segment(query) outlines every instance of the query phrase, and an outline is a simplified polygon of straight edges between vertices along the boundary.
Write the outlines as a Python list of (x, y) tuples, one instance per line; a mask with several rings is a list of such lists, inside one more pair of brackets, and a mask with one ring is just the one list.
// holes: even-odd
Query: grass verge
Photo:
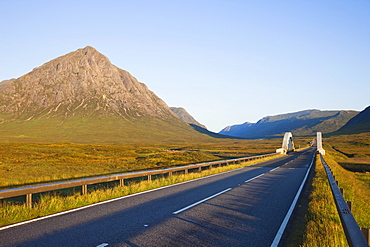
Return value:
[(178, 183), (223, 172), (247, 166), (280, 157), (280, 155), (264, 158), (227, 166), (214, 168), (200, 172), (163, 177), (150, 181), (141, 181), (143, 182), (129, 184), (128, 186), (108, 188), (97, 188), (84, 195), (77, 193), (66, 196), (56, 192), (50, 193), (42, 194), (38, 202), (34, 204), (32, 208), (26, 206), (26, 205), (15, 202), (4, 201), (0, 206), (0, 226), (2, 226), (35, 218), (87, 205), (119, 197), (144, 191), (156, 188)]
[(318, 246), (348, 246), (340, 220), (326, 175), (325, 171), (318, 157), (317, 156), (314, 169), (309, 180), (312, 179), (312, 185), (306, 185), (304, 193), (298, 203), (298, 207), (291, 222), (289, 223), (288, 234), (285, 236), (283, 246), (308, 246), (313, 247)]

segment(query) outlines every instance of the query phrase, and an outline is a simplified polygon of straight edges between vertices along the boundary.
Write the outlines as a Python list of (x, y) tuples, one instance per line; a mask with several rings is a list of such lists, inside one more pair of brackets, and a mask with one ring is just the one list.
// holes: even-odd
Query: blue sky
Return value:
[(181, 106), (211, 130), (217, 132), (228, 125), (246, 122), (255, 122), (265, 116), (310, 109), (333, 110), (362, 110), (370, 104), (370, 1), (329, 0), (311, 1), (239, 1), (235, 0), (191, 1), (138, 0), (72, 1), (0, 0), (0, 81), (21, 76), (50, 60), (88, 45), (92, 46), (109, 58), (113, 64), (128, 71), (140, 81), (144, 83), (170, 106)]

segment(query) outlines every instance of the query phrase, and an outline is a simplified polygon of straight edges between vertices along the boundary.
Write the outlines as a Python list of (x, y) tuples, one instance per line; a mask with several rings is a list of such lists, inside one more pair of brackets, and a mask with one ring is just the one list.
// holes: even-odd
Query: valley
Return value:
[[(128, 72), (113, 65), (109, 59), (92, 47), (88, 46), (47, 62), (19, 78), (0, 82), (0, 190), (107, 175), (163, 168), (270, 153), (281, 147), (281, 138), (285, 132), (292, 132), (296, 149), (308, 147), (318, 131), (323, 133), (326, 158), (338, 175), (341, 184), (345, 187), (347, 199), (355, 201), (354, 214), (361, 227), (370, 227), (370, 221), (365, 212), (370, 210), (370, 190), (369, 177), (370, 151), (369, 107), (362, 111), (341, 110), (333, 111), (309, 110), (264, 117), (257, 122), (228, 126), (219, 133), (212, 132), (194, 118), (183, 107), (170, 107), (144, 84), (140, 82)], [(244, 168), (259, 161), (248, 162), (210, 169), (189, 174), (178, 174), (149, 181), (136, 180), (120, 187), (110, 183), (91, 186), (91, 193), (80, 195), (80, 190), (70, 189), (38, 194), (32, 208), (25, 208), (23, 198), (0, 200), (1, 225), (5, 225), (99, 202), (215, 174)], [(286, 175), (308, 168), (306, 152), (300, 150), (296, 153), (285, 155), (284, 160), (302, 160), (291, 167), (289, 163), (265, 163), (266, 173), (261, 173), (250, 179), (262, 176), (279, 178), (268, 173), (286, 165), (283, 175), (296, 183), (294, 176)], [(318, 161), (310, 180), (315, 185), (307, 189), (305, 197), (307, 205), (301, 213), (303, 219), (316, 212), (308, 203), (317, 200), (316, 190), (322, 179)], [(310, 221), (302, 222), (304, 232), (300, 236), (308, 235)], [(323, 218), (330, 217), (325, 210)], [(317, 232), (312, 241), (321, 235)], [(287, 190), (289, 184), (283, 180)], [(313, 146), (309, 153), (315, 153)], [(319, 200), (321, 207), (325, 202)], [(232, 181), (233, 186), (240, 186)], [(298, 242), (303, 243), (302, 237)]]

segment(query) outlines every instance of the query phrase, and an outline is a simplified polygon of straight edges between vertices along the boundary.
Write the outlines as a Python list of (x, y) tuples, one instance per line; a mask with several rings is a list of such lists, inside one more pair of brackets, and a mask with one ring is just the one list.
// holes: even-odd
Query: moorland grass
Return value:
[[(1, 189), (74, 179), (144, 170), (163, 168), (196, 163), (243, 157), (274, 152), (281, 144), (281, 139), (259, 140), (223, 140), (213, 143), (181, 143), (129, 144), (111, 145), (60, 143), (0, 143), (0, 185)], [(301, 140), (302, 146), (307, 144), (308, 140)]]
[(42, 194), (38, 201), (31, 208), (22, 203), (7, 201), (3, 202), (0, 208), (0, 226), (2, 226), (55, 213), (107, 200), (156, 188), (165, 186), (190, 180), (243, 167), (275, 158), (282, 155), (276, 155), (278, 156), (268, 157), (232, 165), (214, 168), (193, 173), (169, 176), (160, 178), (150, 181), (142, 181), (138, 183), (133, 183), (122, 187), (118, 186), (111, 188), (98, 188), (84, 195), (77, 193), (65, 196), (56, 192)]
[[(328, 152), (328, 155), (324, 156), (325, 160), (331, 168), (339, 183), (339, 187), (344, 188), (344, 197), (346, 201), (352, 201), (353, 203), (352, 213), (360, 227), (370, 228), (370, 173), (366, 172), (350, 172), (358, 165), (365, 165), (365, 169), (359, 169), (367, 171), (367, 164), (370, 164), (370, 133), (364, 133), (352, 135), (334, 136), (326, 139), (324, 147)], [(347, 166), (342, 167), (341, 163), (347, 164), (350, 163), (355, 164), (349, 167)], [(352, 162), (357, 160), (361, 160), (361, 163)]]

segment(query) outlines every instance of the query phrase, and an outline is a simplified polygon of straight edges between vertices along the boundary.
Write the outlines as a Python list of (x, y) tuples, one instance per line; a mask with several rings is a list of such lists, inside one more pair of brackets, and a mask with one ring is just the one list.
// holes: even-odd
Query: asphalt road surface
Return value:
[(301, 185), (313, 158), (315, 147), (301, 152), (296, 152), (274, 160), (200, 179), (121, 198), (46, 218), (40, 218), (35, 221), (11, 227), (0, 228), (0, 246), (89, 246), (93, 247), (116, 246), (271, 246), (281, 233), (281, 226)]

